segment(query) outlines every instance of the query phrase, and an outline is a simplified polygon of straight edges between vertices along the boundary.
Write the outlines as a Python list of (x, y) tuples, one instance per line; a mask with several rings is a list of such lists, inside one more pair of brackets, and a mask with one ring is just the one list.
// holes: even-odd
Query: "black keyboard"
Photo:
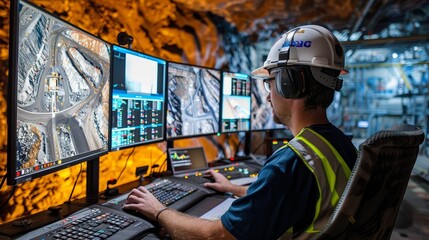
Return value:
[(196, 191), (197, 189), (196, 187), (191, 185), (182, 183), (168, 179), (163, 179), (163, 180), (152, 183), (145, 186), (160, 202), (168, 206), (175, 202)]
[(116, 239), (120, 240), (131, 239), (144, 236), (155, 227), (152, 224), (140, 218), (128, 214), (122, 211), (118, 211), (104, 206), (96, 205), (92, 205), (66, 218), (53, 223), (41, 228), (32, 231), (21, 236), (16, 239), (47, 239), (45, 240), (54, 239), (107, 239), (112, 240)]
[[(173, 177), (169, 178), (163, 178), (144, 186), (149, 191), (161, 202), (166, 205), (170, 207), (179, 211), (185, 210), (192, 206), (197, 202), (201, 200), (205, 197), (209, 195), (214, 193), (214, 191), (204, 188), (182, 180)], [(130, 194), (128, 193), (112, 199), (102, 205), (112, 207), (120, 211), (128, 196)], [(129, 213), (137, 216), (144, 217), (139, 214), (131, 211)]]

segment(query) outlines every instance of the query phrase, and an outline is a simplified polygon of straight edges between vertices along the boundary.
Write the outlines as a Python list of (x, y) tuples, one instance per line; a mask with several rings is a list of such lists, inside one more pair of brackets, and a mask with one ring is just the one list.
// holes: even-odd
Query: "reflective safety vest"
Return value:
[[(319, 197), (316, 204), (314, 217), (310, 226), (303, 232), (295, 239), (309, 239), (318, 233), (328, 221), (340, 198), (345, 188), (351, 173), (350, 169), (344, 160), (335, 148), (323, 136), (308, 128), (303, 128), (301, 132), (290, 141), (285, 147), (290, 147), (300, 158), (315, 177), (319, 193)], [(293, 228), (289, 228), (279, 239), (292, 239), (293, 233)]]

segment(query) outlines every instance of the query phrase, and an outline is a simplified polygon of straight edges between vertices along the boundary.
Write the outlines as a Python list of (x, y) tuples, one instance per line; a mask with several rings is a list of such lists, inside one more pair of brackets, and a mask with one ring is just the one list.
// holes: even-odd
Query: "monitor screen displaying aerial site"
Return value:
[(110, 45), (98, 38), (25, 1), (13, 1), (11, 8), (11, 30), (9, 99), (8, 170), (8, 184), (15, 184), (29, 180), (72, 165), (84, 161), (93, 159), (108, 151), (110, 88)]
[(271, 106), (267, 99), (268, 92), (265, 90), (264, 85), (262, 80), (258, 80), (252, 79), (252, 99), (251, 104), (252, 102), (251, 123), (251, 130), (256, 131), (261, 130), (259, 131), (278, 129), (285, 129), (284, 125), (274, 122), (274, 117)]
[(165, 108), (164, 104), (165, 96), (166, 62), (167, 61), (125, 48), (119, 46), (113, 45), (112, 85), (112, 109), (111, 114), (112, 120), (111, 139), (111, 149), (118, 149), (164, 140), (164, 116)]
[(219, 70), (196, 66), (168, 62), (168, 90), (167, 133), (167, 138), (179, 138), (215, 134), (219, 132), (220, 90), (220, 84), (221, 74)]
[(222, 83), (222, 97), (221, 132), (231, 132), (246, 131), (250, 130), (251, 96), (251, 85), (249, 76), (245, 74), (237, 73), (223, 72)]

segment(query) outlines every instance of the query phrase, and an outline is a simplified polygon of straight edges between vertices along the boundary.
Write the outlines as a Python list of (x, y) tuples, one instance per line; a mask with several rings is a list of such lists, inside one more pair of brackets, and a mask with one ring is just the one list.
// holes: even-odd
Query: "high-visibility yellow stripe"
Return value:
[[(304, 231), (309, 234), (315, 234), (321, 231), (317, 225), (322, 210), (322, 201), (324, 201), (325, 197), (330, 198), (329, 204), (334, 208), (338, 202), (340, 197), (336, 188), (337, 180), (344, 177), (349, 178), (351, 174), (351, 170), (350, 169), (342, 157), (331, 144), (324, 137), (310, 129), (304, 128), (295, 137), (295, 139), (283, 147), (289, 147), (293, 150), (315, 177), (319, 193), (319, 197), (317, 200), (315, 208), (315, 213), (311, 225)], [(336, 169), (341, 167), (343, 169), (344, 175), (339, 175), (337, 179), (333, 166)], [(337, 161), (332, 160), (332, 165), (322, 150), (329, 150), (332, 152), (325, 152), (331, 157), (335, 157)], [(326, 191), (322, 192), (321, 184), (321, 180), (324, 184), (328, 184), (329, 188), (329, 192)], [(321, 165), (317, 164), (314, 166), (310, 165), (319, 162), (317, 161), (313, 161), (313, 156), (320, 160)], [(309, 140), (314, 138), (321, 140), (313, 143)], [(316, 146), (321, 144), (320, 149)], [(317, 172), (322, 175), (318, 177)], [(304, 133), (307, 130), (311, 132)], [(291, 229), (287, 229), (289, 233)]]
[[(317, 177), (315, 177), (317, 184), (318, 189), (319, 193), (319, 197), (316, 204), (315, 208), (315, 212), (312, 223), (311, 224), (306, 230), (307, 231), (314, 231), (314, 223), (317, 218), (318, 218), (320, 211), (321, 204), (322, 198), (322, 192), (319, 180)], [(316, 176), (314, 170), (308, 163), (304, 158), (303, 160), (302, 154), (293, 146), (289, 144), (287, 145), (304, 161), (302, 161), (312, 173), (315, 176)]]
[(302, 136), (298, 136), (297, 138), (302, 141), (310, 147), (316, 154), (321, 160), (324, 167), (328, 182), (330, 191), (331, 193), (331, 206), (335, 206), (339, 199), (339, 196), (335, 188), (336, 180), (336, 175), (334, 172), (330, 163), (327, 159), (325, 155), (314, 145)]
[(332, 145), (331, 143), (326, 140), (326, 139), (316, 132), (311, 129), (307, 129), (319, 137), (322, 141), (326, 143), (327, 145), (331, 150), (334, 154), (341, 165), (343, 170), (344, 170), (345, 176), (350, 179), (351, 171), (349, 167), (341, 156)]

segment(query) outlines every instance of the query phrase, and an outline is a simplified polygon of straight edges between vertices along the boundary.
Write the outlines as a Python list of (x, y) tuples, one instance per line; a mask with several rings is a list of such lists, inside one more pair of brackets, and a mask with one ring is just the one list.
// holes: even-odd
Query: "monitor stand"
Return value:
[(251, 152), (251, 147), (252, 143), (251, 141), (252, 133), (250, 131), (246, 131), (248, 132), (245, 132), (245, 141), (244, 150), (245, 156), (250, 156)]
[(87, 170), (86, 181), (86, 203), (91, 204), (97, 203), (98, 202), (99, 194), (99, 159), (98, 157), (94, 159), (87, 162), (87, 167), (86, 172)]
[(168, 149), (173, 148), (174, 148), (174, 140), (168, 139), (170, 140), (166, 140), (167, 146), (166, 145), (167, 149), (167, 160), (166, 158), (167, 164), (167, 172), (172, 172), (172, 168), (169, 154), (168, 153)]

